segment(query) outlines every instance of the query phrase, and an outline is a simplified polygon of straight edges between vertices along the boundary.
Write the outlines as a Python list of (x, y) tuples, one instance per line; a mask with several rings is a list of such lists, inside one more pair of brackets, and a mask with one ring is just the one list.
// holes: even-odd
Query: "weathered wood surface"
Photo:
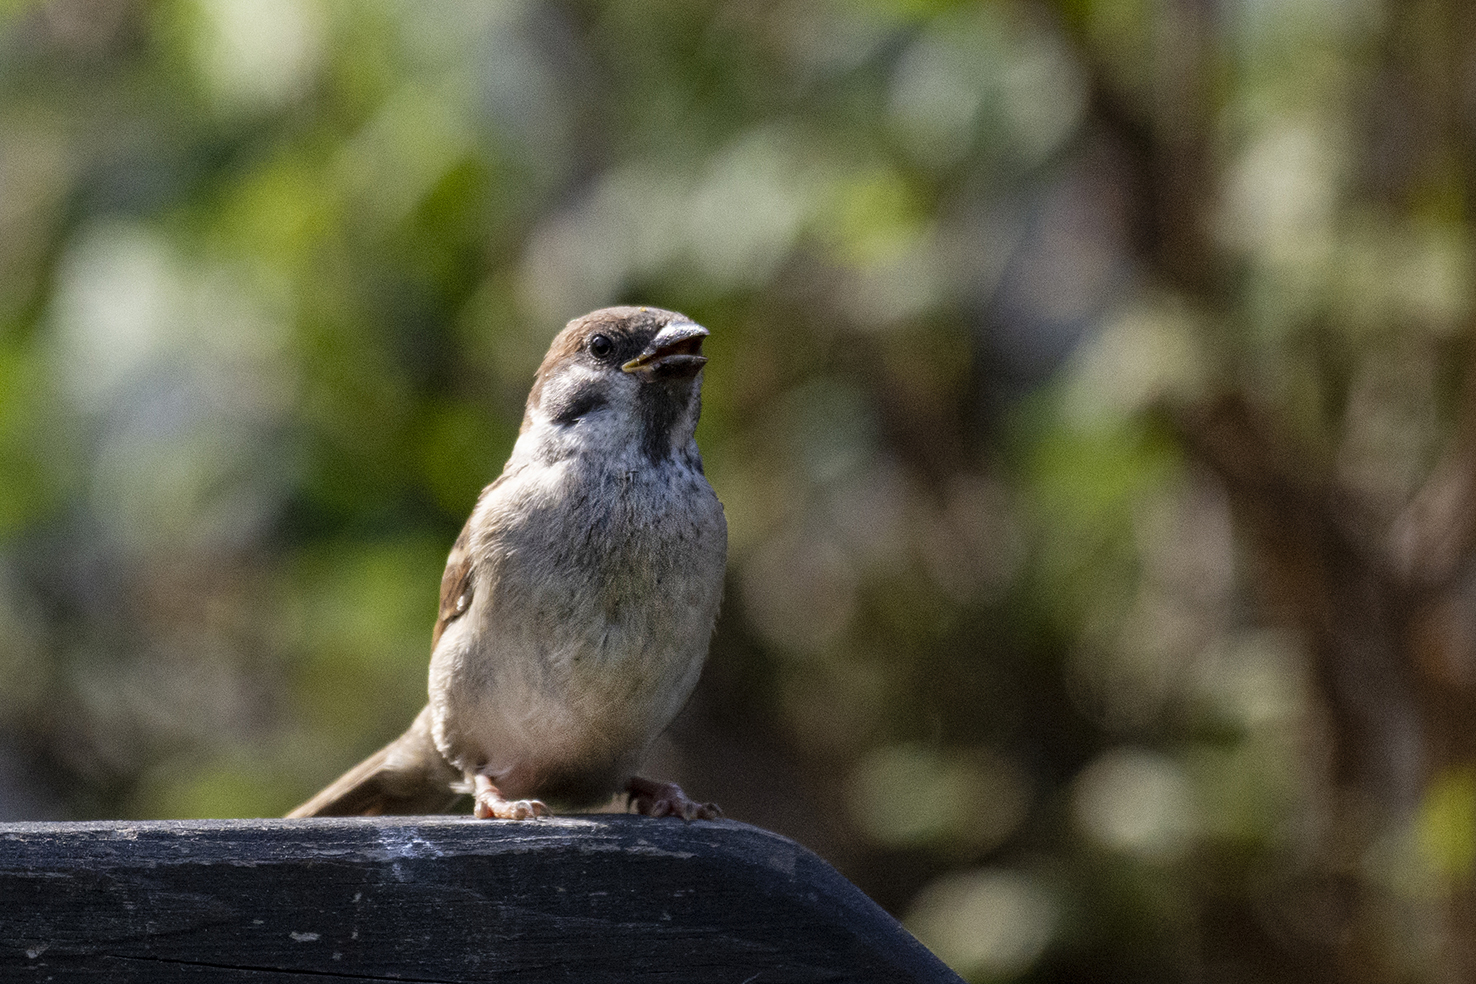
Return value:
[(492, 980), (721, 982), (725, 984), (828, 981), (953, 981), (959, 980), (869, 899), (811, 852), (777, 835), (731, 821), (687, 823), (630, 816), (601, 816), (517, 822), (475, 821), (468, 817), (0, 824), (0, 981), (247, 981), (259, 983), (313, 980), (451, 982)]

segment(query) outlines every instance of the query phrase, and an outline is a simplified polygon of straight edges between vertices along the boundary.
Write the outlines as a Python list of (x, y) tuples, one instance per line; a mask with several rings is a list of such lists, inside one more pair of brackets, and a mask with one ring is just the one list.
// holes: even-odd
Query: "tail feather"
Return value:
[(429, 706), (420, 713), (407, 731), (349, 771), (309, 800), (289, 813), (286, 817), (402, 815), (446, 812), (463, 794), (452, 788), (464, 778), (443, 757), (435, 746), (431, 735)]

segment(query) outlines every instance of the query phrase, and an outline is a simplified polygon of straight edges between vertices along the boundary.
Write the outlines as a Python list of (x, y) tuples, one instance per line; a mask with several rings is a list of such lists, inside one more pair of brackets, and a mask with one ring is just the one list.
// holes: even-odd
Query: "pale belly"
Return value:
[(630, 640), (620, 649), (581, 633), (574, 638), (527, 640), (506, 639), (492, 651), (474, 652), (465, 643), (472, 633), (443, 637), (441, 649), (447, 653), (445, 684), (432, 697), (434, 732), (438, 747), (451, 763), (468, 775), (486, 774), (507, 798), (535, 797), (569, 805), (586, 805), (608, 798), (635, 770), (649, 748), (684, 705), (697, 681), (706, 654), (706, 625), (686, 634), (684, 647), (660, 646)]

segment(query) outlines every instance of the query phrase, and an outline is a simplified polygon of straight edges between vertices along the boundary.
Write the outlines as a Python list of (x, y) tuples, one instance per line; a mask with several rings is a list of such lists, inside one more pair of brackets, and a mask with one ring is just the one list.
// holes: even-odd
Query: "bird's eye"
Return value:
[(614, 348), (614, 344), (608, 336), (601, 334), (596, 334), (589, 339), (588, 348), (591, 354), (598, 358), (604, 358), (610, 355)]

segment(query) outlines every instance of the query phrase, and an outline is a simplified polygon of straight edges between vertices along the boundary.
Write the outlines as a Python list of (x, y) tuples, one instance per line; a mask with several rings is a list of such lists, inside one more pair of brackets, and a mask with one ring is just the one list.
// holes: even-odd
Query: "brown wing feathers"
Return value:
[(432, 652), (437, 645), (446, 627), (470, 607), (473, 593), (473, 567), (470, 547), (471, 531), (470, 518), (457, 539), (449, 555), (442, 579), (438, 614), (432, 637)]

